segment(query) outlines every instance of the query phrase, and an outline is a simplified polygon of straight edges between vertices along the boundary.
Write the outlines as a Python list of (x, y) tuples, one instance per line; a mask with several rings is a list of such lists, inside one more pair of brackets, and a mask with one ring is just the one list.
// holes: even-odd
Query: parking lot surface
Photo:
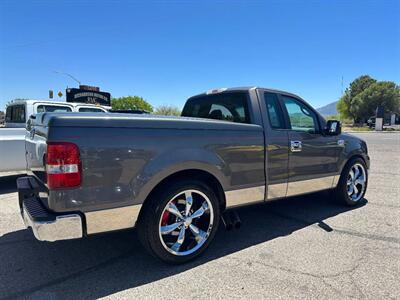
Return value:
[(241, 229), (227, 232), (221, 227), (214, 241), (204, 255), (195, 261), (181, 266), (170, 266), (156, 260), (145, 253), (139, 243), (134, 230), (88, 237), (84, 239), (49, 243), (36, 241), (31, 231), (24, 228), (19, 212), (15, 183), (17, 176), (0, 176), (0, 298), (51, 299), (84, 298), (140, 299), (225, 298), (256, 298), (275, 299), (292, 298), (345, 299), (355, 298), (380, 299), (385, 298), (400, 299), (400, 133), (361, 133), (357, 135), (367, 141), (371, 160), (369, 184), (365, 199), (359, 206), (351, 208), (338, 205), (331, 192), (326, 192), (240, 208), (238, 211), (243, 223)]

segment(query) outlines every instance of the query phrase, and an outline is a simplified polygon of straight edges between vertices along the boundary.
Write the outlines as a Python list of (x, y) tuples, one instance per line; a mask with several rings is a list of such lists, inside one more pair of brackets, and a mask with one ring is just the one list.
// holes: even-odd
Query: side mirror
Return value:
[(340, 121), (336, 120), (328, 120), (325, 127), (324, 132), (327, 135), (339, 135), (341, 132), (341, 125)]
[(30, 116), (26, 123), (26, 127), (25, 127), (27, 131), (31, 131), (33, 120), (36, 119), (36, 115), (33, 114), (31, 115)]

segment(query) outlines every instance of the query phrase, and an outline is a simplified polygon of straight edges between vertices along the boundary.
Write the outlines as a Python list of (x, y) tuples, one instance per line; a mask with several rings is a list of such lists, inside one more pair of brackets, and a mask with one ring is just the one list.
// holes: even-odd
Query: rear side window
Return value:
[(270, 126), (275, 129), (281, 129), (285, 128), (284, 122), (283, 113), (279, 104), (279, 102), (277, 94), (268, 92), (264, 92), (264, 97), (266, 104)]
[(104, 113), (104, 111), (100, 109), (96, 108), (85, 107), (81, 107), (80, 109), (79, 107), (79, 112), (100, 112)]
[(13, 123), (25, 123), (26, 119), (25, 114), (25, 105), (10, 105), (12, 106), (8, 106), (6, 112), (6, 122)]
[(66, 106), (62, 106), (48, 105), (39, 105), (37, 108), (37, 113), (50, 112), (70, 112), (72, 111), (70, 107)]
[(221, 94), (209, 95), (192, 98), (188, 100), (182, 112), (182, 116), (212, 119), (243, 123), (250, 123), (247, 93), (223, 93)]

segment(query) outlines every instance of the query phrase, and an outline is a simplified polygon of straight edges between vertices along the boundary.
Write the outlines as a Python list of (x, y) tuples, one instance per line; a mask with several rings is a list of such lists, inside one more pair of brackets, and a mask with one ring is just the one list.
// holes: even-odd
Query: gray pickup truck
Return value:
[(168, 117), (122, 114), (46, 113), (34, 115), (26, 139), (26, 153), (29, 176), (17, 180), (21, 213), (27, 227), (31, 227), (36, 238), (43, 241), (51, 241), (80, 238), (94, 234), (136, 227), (140, 239), (146, 249), (155, 256), (169, 263), (183, 263), (201, 254), (213, 239), (222, 216), (237, 206), (330, 189), (335, 191), (337, 199), (348, 205), (355, 205), (363, 198), (367, 185), (369, 162), (366, 143), (361, 139), (342, 133), (339, 121), (327, 121), (302, 99), (287, 92), (261, 88), (233, 88), (214, 90), (189, 98), (183, 108), (182, 117)]

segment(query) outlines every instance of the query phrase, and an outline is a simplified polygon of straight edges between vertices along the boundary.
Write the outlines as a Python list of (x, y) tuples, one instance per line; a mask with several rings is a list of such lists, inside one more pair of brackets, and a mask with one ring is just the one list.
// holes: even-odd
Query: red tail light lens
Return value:
[(81, 184), (81, 163), (79, 149), (76, 144), (64, 142), (54, 142), (56, 143), (49, 142), (47, 146), (46, 164), (47, 182), (49, 189), (53, 189), (77, 187)]

